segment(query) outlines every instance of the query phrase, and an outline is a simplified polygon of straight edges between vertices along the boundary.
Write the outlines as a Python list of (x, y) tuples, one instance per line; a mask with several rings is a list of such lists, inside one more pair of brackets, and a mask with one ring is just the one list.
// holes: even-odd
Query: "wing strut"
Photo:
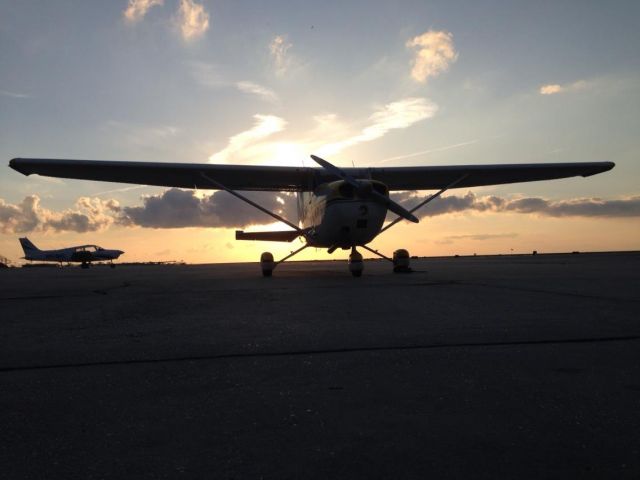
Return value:
[(281, 216), (274, 213), (270, 211), (253, 201), (233, 190), (227, 187), (211, 178), (203, 172), (199, 172), (202, 177), (210, 183), (217, 188), (225, 191), (251, 205), (259, 210), (284, 223), (300, 233), (300, 234), (304, 236), (306, 232), (291, 222), (287, 220)]
[[(420, 208), (438, 197), (447, 190), (453, 187), (463, 180), (467, 178), (470, 174), (464, 174), (451, 183), (446, 186), (417, 205), (408, 211), (411, 214)], [(398, 216), (397, 218), (380, 230), (379, 235), (401, 221), (404, 217)]]

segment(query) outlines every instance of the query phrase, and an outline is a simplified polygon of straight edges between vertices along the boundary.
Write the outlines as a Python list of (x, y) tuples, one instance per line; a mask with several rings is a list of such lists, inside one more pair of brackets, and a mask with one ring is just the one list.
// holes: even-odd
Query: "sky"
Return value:
[[(31, 157), (207, 163), (315, 166), (308, 155), (317, 154), (339, 166), (356, 167), (593, 161), (615, 161), (614, 170), (594, 177), (452, 190), (419, 211), (420, 224), (399, 223), (371, 244), (386, 254), (402, 247), (419, 256), (640, 249), (640, 30), (638, 1), (379, 1), (327, 2), (163, 0), (20, 2), (0, 0), (0, 158), (0, 254), (19, 264), (22, 254), (17, 238), (26, 235), (42, 249), (90, 243), (126, 251), (121, 261), (184, 261), (192, 263), (256, 261), (265, 249), (281, 257), (300, 245), (234, 241), (235, 229), (281, 229), (267, 216), (223, 192), (199, 191), (23, 176), (7, 167), (11, 157)], [(294, 196), (263, 192), (253, 197), (295, 220)], [(346, 258), (346, 253), (307, 249), (299, 259)], [(396, 198), (408, 206), (430, 192), (400, 192)]]

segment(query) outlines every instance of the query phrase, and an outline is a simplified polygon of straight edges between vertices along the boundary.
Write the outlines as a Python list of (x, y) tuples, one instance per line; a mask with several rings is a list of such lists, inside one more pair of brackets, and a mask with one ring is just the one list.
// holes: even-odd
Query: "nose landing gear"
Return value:
[(360, 277), (362, 274), (364, 266), (363, 259), (362, 255), (353, 246), (349, 258), (349, 269), (351, 273), (354, 277)]

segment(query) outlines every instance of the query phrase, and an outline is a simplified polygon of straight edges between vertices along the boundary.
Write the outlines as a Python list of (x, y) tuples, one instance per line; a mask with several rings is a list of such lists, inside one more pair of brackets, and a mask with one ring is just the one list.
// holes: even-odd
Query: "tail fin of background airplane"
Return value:
[(30, 254), (29, 253), (41, 251), (26, 237), (22, 238), (19, 238), (22, 247), (25, 254), (26, 255)]

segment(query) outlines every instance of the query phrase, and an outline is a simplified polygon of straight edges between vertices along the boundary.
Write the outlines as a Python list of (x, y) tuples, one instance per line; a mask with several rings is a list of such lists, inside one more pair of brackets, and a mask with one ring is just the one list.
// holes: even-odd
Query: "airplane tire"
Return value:
[(409, 252), (405, 249), (399, 249), (393, 252), (393, 266), (394, 264), (393, 273), (407, 273), (412, 271), (410, 265), (410, 257)]
[(358, 251), (353, 251), (349, 256), (349, 269), (354, 277), (361, 277), (364, 268), (363, 259), (362, 255)]
[(269, 252), (265, 252), (261, 254), (260, 261), (263, 277), (271, 277), (275, 264), (273, 255)]
[(87, 269), (89, 268), (89, 264), (87, 263), (82, 263), (81, 266), (82, 269)]
[(114, 264), (110, 264), (110, 268), (115, 269), (116, 265)]

